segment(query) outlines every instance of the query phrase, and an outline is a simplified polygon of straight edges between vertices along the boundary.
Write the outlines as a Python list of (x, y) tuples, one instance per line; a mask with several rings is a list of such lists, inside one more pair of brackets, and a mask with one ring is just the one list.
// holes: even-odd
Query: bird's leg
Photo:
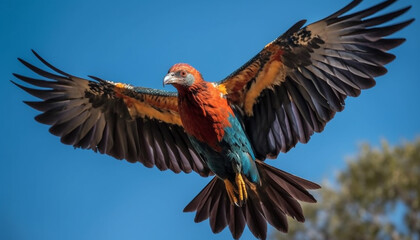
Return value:
[(238, 188), (239, 195), (240, 205), (247, 200), (248, 196), (245, 183), (242, 177), (242, 174), (240, 173), (236, 173), (235, 181)]
[[(232, 161), (232, 167), (235, 173), (235, 179), (234, 179), (236, 187), (227, 179), (224, 180), (225, 182), (226, 189), (230, 200), (232, 204), (234, 204), (237, 206), (242, 206), (243, 202), (244, 204), (248, 197), (248, 195), (245, 183), (241, 172), (241, 168), (242, 168), (239, 160), (237, 161)], [(237, 159), (239, 159), (239, 157), (236, 153)], [(238, 200), (239, 197), (239, 202)]]
[[(248, 196), (247, 189), (246, 191), (246, 186), (241, 173), (237, 173), (235, 179), (235, 181), (237, 188), (227, 179), (224, 180), (225, 185), (228, 196), (230, 200), (231, 204), (235, 204), (237, 206), (242, 206), (243, 203), (247, 200)], [(239, 197), (239, 202), (238, 200)]]
[(235, 192), (236, 191), (233, 185), (228, 179), (224, 179), (224, 181), (227, 193), (230, 200), (231, 204), (234, 204), (238, 206), (238, 201)]

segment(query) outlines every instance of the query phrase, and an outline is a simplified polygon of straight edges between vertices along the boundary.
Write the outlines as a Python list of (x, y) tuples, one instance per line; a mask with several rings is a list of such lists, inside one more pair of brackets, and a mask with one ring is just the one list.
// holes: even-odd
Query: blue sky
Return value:
[[(208, 222), (196, 224), (192, 213), (183, 213), (182, 209), (210, 181), (195, 174), (177, 174), (146, 168), (140, 164), (132, 164), (103, 155), (61, 144), (58, 138), (48, 133), (48, 127), (32, 120), (38, 112), (21, 103), (33, 98), (11, 84), (12, 72), (35, 76), (15, 59), (20, 57), (38, 65), (29, 49), (35, 49), (46, 59), (63, 70), (77, 76), (95, 75), (102, 78), (147, 87), (162, 88), (162, 78), (172, 64), (185, 61), (196, 67), (208, 81), (217, 81), (225, 77), (257, 53), (266, 44), (288, 29), (295, 22), (304, 18), (311, 22), (321, 19), (347, 4), (350, 0), (296, 1), (147, 1), (93, 1), (89, 0), (47, 1), (2, 0), (0, 4), (0, 80), (1, 107), (0, 129), (0, 239), (226, 239), (231, 237), (227, 229), (216, 235), (212, 235)], [(415, 139), (420, 133), (420, 113), (418, 104), (420, 100), (420, 78), (418, 74), (420, 50), (419, 19), (395, 36), (408, 38), (407, 43), (392, 51), (398, 58), (388, 66), (389, 74), (378, 79), (376, 88), (363, 92), (357, 99), (348, 99), (345, 110), (329, 123), (323, 133), (314, 135), (309, 143), (300, 145), (270, 163), (294, 174), (318, 182), (325, 178), (333, 178), (336, 170), (344, 167), (346, 158), (356, 153), (358, 145), (367, 141), (378, 147), (382, 139), (387, 139), (393, 144)], [(414, 3), (413, 9), (401, 19), (420, 17), (420, 5), (408, 0), (400, 0), (389, 9), (396, 9)], [(369, 0), (361, 4), (360, 9), (378, 2)], [(252, 238), (250, 232), (245, 230), (243, 239)]]

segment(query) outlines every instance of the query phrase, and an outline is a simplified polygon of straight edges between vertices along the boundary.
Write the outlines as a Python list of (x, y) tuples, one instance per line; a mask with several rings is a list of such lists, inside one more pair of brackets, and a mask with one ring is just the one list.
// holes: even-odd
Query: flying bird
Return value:
[(264, 160), (268, 158), (277, 158), (280, 152), (286, 153), (299, 142), (307, 143), (314, 132), (321, 132), (337, 112), (343, 111), (346, 96), (357, 97), (362, 90), (375, 86), (374, 78), (388, 72), (384, 66), (396, 57), (387, 52), (403, 43), (404, 38), (384, 38), (408, 26), (414, 19), (386, 26), (382, 25), (407, 12), (410, 7), (373, 17), (371, 16), (393, 4), (396, 0), (388, 0), (367, 9), (349, 14), (362, 0), (354, 0), (342, 9), (321, 20), (306, 26), (304, 20), (298, 22), (283, 34), (268, 44), (255, 56), (238, 69), (221, 81), (211, 82), (204, 80), (200, 72), (189, 64), (179, 63), (172, 66), (164, 78), (163, 84), (175, 86), (177, 93), (109, 81), (93, 76), (89, 80), (74, 76), (56, 68), (33, 51), (35, 55), (51, 72), (43, 70), (21, 59), (18, 61), (45, 79), (40, 79), (14, 74), (16, 78), (32, 86), (27, 86), (11, 81), (16, 85), (42, 101), (25, 101), (29, 106), (43, 112), (34, 118), (40, 123), (51, 125), (50, 132), (59, 137), (63, 143), (79, 148), (88, 149), (132, 162), (140, 162), (147, 167), (155, 166), (162, 171), (169, 169), (176, 173), (193, 171), (204, 177), (214, 175), (213, 180), (185, 207), (184, 212), (196, 212), (195, 223), (208, 219), (213, 232), (218, 233), (228, 226), (234, 239), (240, 238), (246, 225), (256, 238), (265, 239), (267, 234), (267, 222), (283, 233), (288, 230), (287, 215), (303, 223), (304, 217), (299, 201), (314, 203), (315, 199), (307, 190), (321, 188), (317, 184), (270, 166)]

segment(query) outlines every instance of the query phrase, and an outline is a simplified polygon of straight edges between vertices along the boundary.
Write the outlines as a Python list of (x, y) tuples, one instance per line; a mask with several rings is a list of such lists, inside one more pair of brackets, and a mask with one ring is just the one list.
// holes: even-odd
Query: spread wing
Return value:
[(281, 36), (270, 43), (259, 53), (239, 69), (217, 84), (218, 87), (243, 118), (245, 128), (256, 152), (257, 157), (261, 159), (276, 157), (281, 152), (287, 152), (299, 142), (306, 143), (314, 132), (321, 132), (328, 121), (338, 112), (343, 110), (346, 96), (357, 97), (362, 89), (366, 89), (375, 85), (374, 77), (387, 73), (384, 65), (392, 61), (395, 57), (387, 51), (403, 43), (404, 39), (395, 38), (387, 40), (385, 37), (409, 25), (414, 19), (397, 24), (386, 26), (378, 26), (391, 20), (405, 13), (410, 7), (376, 17), (370, 16), (392, 4), (396, 0), (389, 0), (365, 10), (348, 15), (344, 14), (359, 4), (362, 0), (355, 0), (344, 8), (324, 19), (302, 28), (306, 21), (301, 21), (297, 23)]
[(39, 75), (50, 80), (41, 80), (13, 74), (19, 79), (29, 84), (43, 89), (26, 87), (16, 83), (12, 82), (30, 94), (42, 100), (35, 102), (24, 102), (42, 113), (34, 118), (41, 123), (51, 125), (50, 132), (55, 135), (60, 137), (62, 142), (78, 148), (89, 149), (110, 155), (118, 159), (125, 159), (130, 162), (140, 162), (149, 167), (155, 166), (161, 170), (170, 169), (177, 173), (182, 171), (188, 173), (193, 170), (204, 176), (210, 174), (207, 166), (193, 148), (183, 128), (178, 111), (176, 93), (132, 86), (103, 80), (92, 76), (92, 81), (70, 75), (54, 67), (34, 52), (37, 58), (58, 74), (50, 73), (36, 67), (23, 60), (19, 59), (24, 65)]

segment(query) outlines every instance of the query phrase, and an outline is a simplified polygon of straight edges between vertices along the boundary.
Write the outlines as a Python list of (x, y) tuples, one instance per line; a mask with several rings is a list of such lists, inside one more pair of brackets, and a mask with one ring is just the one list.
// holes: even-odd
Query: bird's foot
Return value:
[(238, 201), (236, 195), (236, 191), (232, 183), (227, 179), (224, 180), (224, 181), (227, 193), (230, 200), (231, 204), (234, 204), (238, 206)]
[(231, 204), (235, 204), (237, 206), (241, 206), (244, 204), (248, 197), (248, 193), (247, 192), (245, 183), (241, 174), (237, 172), (235, 179), (235, 181), (237, 188), (227, 179), (224, 180), (225, 185), (228, 196), (230, 200)]
[(240, 204), (241, 205), (247, 200), (248, 196), (245, 183), (242, 177), (242, 174), (238, 173), (237, 173), (235, 178), (236, 184), (238, 188)]

